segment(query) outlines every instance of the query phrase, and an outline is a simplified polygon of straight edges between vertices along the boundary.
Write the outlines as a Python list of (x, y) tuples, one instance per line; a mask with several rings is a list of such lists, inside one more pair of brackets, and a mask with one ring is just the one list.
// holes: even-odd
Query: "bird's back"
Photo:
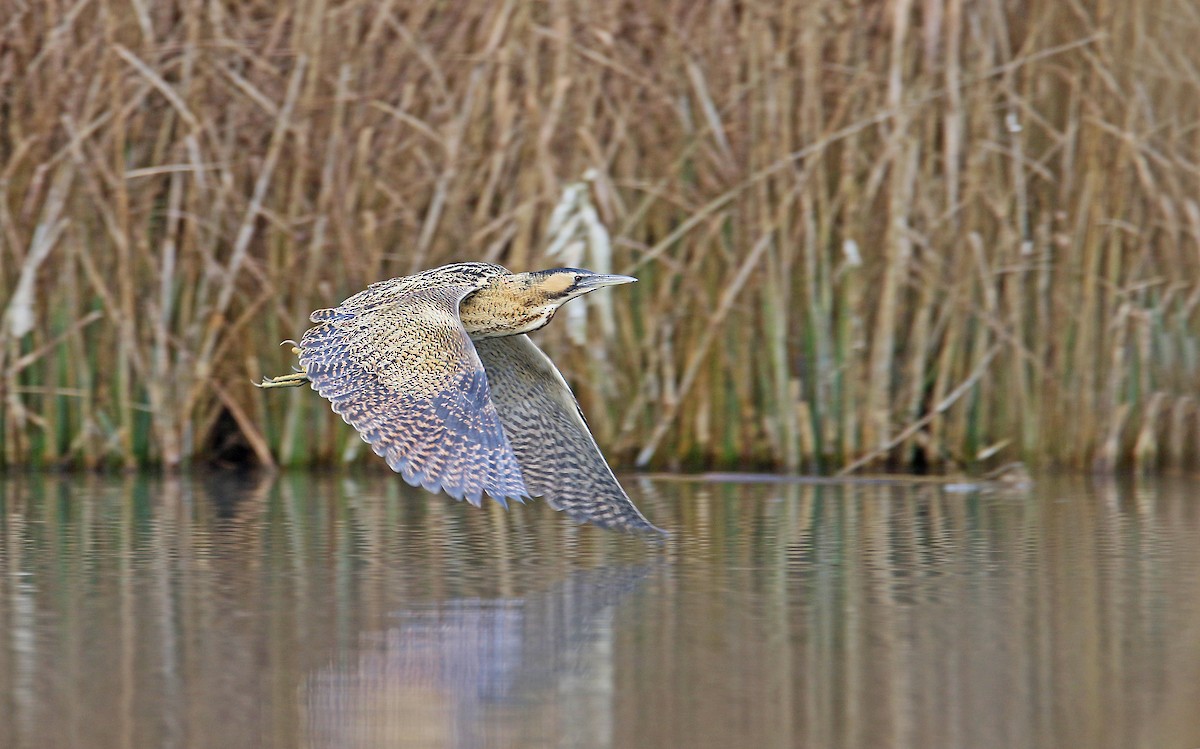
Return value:
[[(382, 280), (371, 284), (365, 289), (344, 300), (336, 309), (345, 312), (356, 312), (374, 308), (383, 303), (401, 298), (410, 293), (430, 289), (467, 286), (477, 289), (496, 277), (511, 274), (505, 267), (496, 264), (477, 262), (451, 264), (423, 271), (412, 275)], [(313, 313), (313, 321), (318, 322), (317, 317), (324, 309)]]

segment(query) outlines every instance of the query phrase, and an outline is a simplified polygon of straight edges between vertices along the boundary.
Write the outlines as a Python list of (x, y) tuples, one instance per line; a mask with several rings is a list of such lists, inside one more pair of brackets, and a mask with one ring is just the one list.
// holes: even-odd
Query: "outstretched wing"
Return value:
[(547, 356), (524, 334), (476, 341), (476, 348), (488, 374), (493, 400), (520, 464), (526, 486), (532, 495), (544, 497), (549, 504), (579, 522), (590, 522), (602, 527), (628, 530), (663, 532), (646, 520), (619, 484), (603, 457), (580, 412), (576, 401), (563, 377)]
[(478, 506), (484, 492), (501, 502), (528, 496), (522, 474), (493, 402), (484, 368), (457, 314), (460, 300), (476, 288), (466, 285), (408, 290), (385, 290), (348, 299), (341, 307), (314, 312), (311, 319), (316, 323), (301, 339), (299, 359), (314, 388), (408, 483), (434, 491), (440, 490)]

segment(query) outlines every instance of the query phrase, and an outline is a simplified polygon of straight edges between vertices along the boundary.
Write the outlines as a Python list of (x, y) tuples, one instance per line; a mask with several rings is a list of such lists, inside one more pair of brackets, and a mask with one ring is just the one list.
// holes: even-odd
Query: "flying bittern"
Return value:
[(606, 463), (562, 374), (526, 334), (545, 326), (563, 303), (601, 287), (634, 282), (636, 278), (565, 268), (514, 274), (499, 265), (463, 262), (373, 284), (336, 307), (311, 313), (312, 326), (295, 348), (303, 371), (263, 380), (260, 387), (293, 387), (309, 383), (406, 482), (480, 505), (485, 493), (507, 507), (507, 501), (539, 496), (574, 519), (609, 528), (661, 532), (636, 509)]

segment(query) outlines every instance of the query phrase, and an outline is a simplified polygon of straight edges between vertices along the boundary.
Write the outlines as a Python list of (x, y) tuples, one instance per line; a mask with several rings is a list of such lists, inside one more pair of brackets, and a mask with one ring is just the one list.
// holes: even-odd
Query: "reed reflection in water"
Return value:
[(1028, 495), (951, 494), (931, 485), (712, 485), (666, 481), (629, 481), (636, 502), (675, 533), (663, 547), (569, 523), (540, 505), (485, 511), (425, 496), (386, 476), (343, 479), (295, 474), (274, 479), (218, 475), (192, 479), (17, 477), (0, 478), (0, 747), (722, 746), (1200, 747), (1200, 510), (1185, 480), (1118, 486), (1045, 479)]

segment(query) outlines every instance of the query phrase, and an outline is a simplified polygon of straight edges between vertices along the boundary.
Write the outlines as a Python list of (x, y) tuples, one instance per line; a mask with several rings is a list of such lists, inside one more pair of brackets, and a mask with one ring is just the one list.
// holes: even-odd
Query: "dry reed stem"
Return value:
[(293, 464), (359, 459), (362, 444), (310, 395), (252, 393), (246, 381), (292, 363), (274, 344), (302, 333), (310, 309), (331, 305), (375, 279), (447, 262), (484, 258), (521, 270), (546, 265), (549, 217), (564, 187), (592, 169), (592, 204), (611, 235), (614, 267), (643, 281), (613, 298), (613, 326), (588, 326), (588, 348), (552, 325), (543, 335), (618, 461), (834, 468), (865, 462), (930, 465), (1012, 460), (1102, 468), (1195, 467), (1193, 396), (1200, 382), (1200, 175), (1197, 34), (1200, 16), (1186, 0), (1136, 0), (1097, 14), (1077, 3), (880, 0), (668, 5), (473, 3), (320, 1), (303, 4), (132, 1), (19, 4), (0, 27), (0, 308), (31, 311), (32, 328), (6, 323), (0, 338), (0, 453), (6, 463), (177, 464), (205, 456)]

